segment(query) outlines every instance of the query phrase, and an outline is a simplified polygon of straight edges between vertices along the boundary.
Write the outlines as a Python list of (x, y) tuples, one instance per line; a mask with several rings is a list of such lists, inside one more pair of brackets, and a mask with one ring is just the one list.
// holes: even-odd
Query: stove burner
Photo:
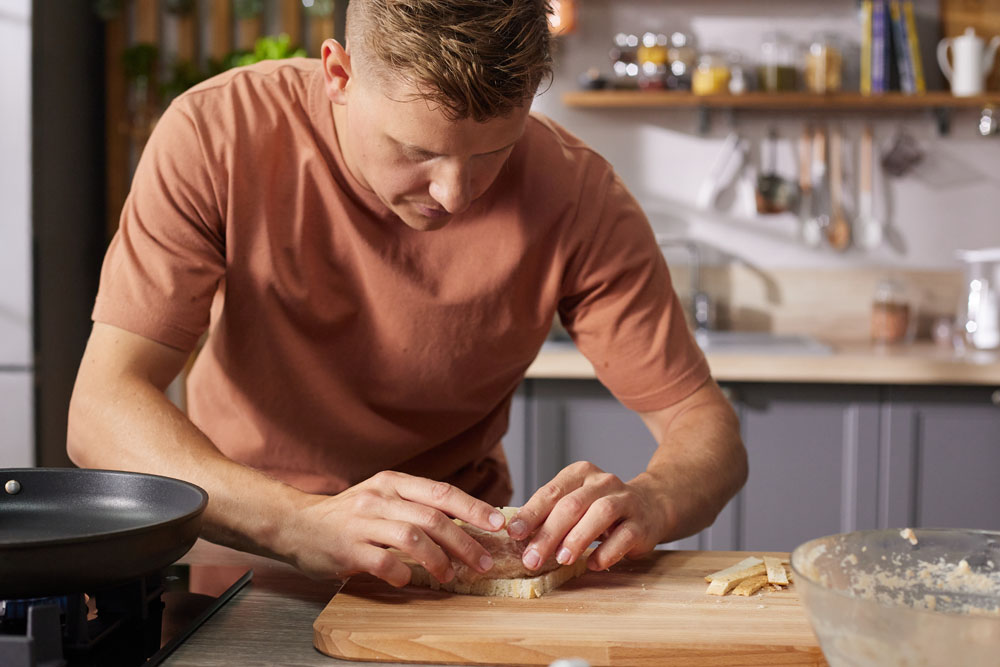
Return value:
[(163, 604), (160, 597), (164, 590), (161, 575), (157, 573), (118, 587), (98, 592), (89, 601), (82, 593), (61, 597), (0, 602), (0, 665), (15, 667), (126, 667), (140, 665), (160, 648)]

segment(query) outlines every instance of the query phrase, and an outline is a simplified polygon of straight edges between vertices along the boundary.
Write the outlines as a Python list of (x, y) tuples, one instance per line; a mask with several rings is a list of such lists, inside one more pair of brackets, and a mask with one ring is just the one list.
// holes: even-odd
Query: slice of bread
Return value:
[[(550, 557), (535, 574), (529, 571), (519, 561), (527, 540), (514, 540), (508, 536), (505, 529), (495, 532), (485, 531), (455, 519), (457, 524), (490, 551), (494, 558), (494, 567), (486, 574), (479, 574), (461, 563), (452, 561), (457, 575), (450, 581), (442, 585), (421, 566), (411, 562), (407, 563), (412, 571), (411, 584), (463, 594), (523, 598), (533, 598), (538, 597), (558, 587), (567, 581), (584, 573), (587, 569), (586, 563), (589, 551), (569, 565), (560, 565)], [(519, 508), (512, 507), (499, 508), (509, 523)]]
[(439, 582), (422, 567), (412, 563), (408, 564), (412, 571), (411, 584), (430, 587), (435, 590), (443, 590), (455, 593), (488, 596), (522, 598), (527, 599), (539, 597), (557, 588), (567, 581), (586, 572), (586, 554), (574, 563), (535, 577), (528, 578), (480, 579), (470, 582), (465, 582), (454, 579), (443, 584)]

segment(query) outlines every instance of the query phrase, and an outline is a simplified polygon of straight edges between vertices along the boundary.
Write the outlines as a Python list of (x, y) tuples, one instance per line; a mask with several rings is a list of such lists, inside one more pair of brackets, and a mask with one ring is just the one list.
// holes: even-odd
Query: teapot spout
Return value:
[(982, 65), (982, 69), (985, 76), (988, 76), (993, 68), (997, 51), (1000, 46), (1000, 35), (993, 37), (987, 46), (983, 55)]

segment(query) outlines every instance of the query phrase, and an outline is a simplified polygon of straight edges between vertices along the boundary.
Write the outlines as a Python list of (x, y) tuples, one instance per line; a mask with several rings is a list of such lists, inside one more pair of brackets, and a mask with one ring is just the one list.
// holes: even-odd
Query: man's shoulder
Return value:
[(254, 109), (269, 105), (304, 104), (308, 94), (310, 81), (319, 68), (319, 61), (315, 59), (294, 58), (279, 60), (267, 60), (254, 64), (231, 69), (209, 78), (185, 91), (174, 101), (177, 105), (191, 112), (203, 111), (214, 114), (219, 112), (233, 111), (243, 106)]
[(581, 139), (554, 120), (540, 112), (531, 111), (525, 130), (525, 138), (533, 151), (548, 149), (564, 152), (571, 159), (583, 161), (592, 161), (607, 164), (606, 160), (598, 153)]

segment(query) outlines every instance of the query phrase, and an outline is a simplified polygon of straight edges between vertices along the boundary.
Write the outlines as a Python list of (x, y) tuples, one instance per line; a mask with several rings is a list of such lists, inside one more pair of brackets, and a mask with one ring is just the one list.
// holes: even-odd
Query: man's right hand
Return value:
[(397, 587), (410, 582), (410, 569), (386, 547), (390, 547), (406, 554), (443, 584), (454, 577), (451, 559), (460, 560), (481, 574), (494, 565), (490, 553), (449, 518), (455, 517), (484, 530), (497, 531), (505, 526), (505, 518), (498, 510), (449, 484), (385, 470), (335, 496), (310, 496), (287, 526), (288, 534), (278, 537), (293, 564), (308, 575), (317, 578), (345, 578), (353, 574), (367, 572)]
[(287, 561), (316, 578), (340, 578), (367, 571), (398, 587), (409, 582), (410, 570), (387, 547), (393, 547), (420, 563), (441, 582), (452, 578), (452, 557), (483, 573), (492, 564), (488, 552), (448, 518), (455, 517), (485, 530), (497, 530), (505, 524), (502, 513), (450, 485), (394, 472), (383, 472), (335, 496), (310, 495), (227, 458), (163, 393), (188, 359), (187, 353), (110, 325), (96, 323), (84, 354), (70, 406), (67, 452), (79, 466), (154, 473), (191, 481), (207, 491), (210, 499), (203, 518), (202, 536), (210, 541)]

